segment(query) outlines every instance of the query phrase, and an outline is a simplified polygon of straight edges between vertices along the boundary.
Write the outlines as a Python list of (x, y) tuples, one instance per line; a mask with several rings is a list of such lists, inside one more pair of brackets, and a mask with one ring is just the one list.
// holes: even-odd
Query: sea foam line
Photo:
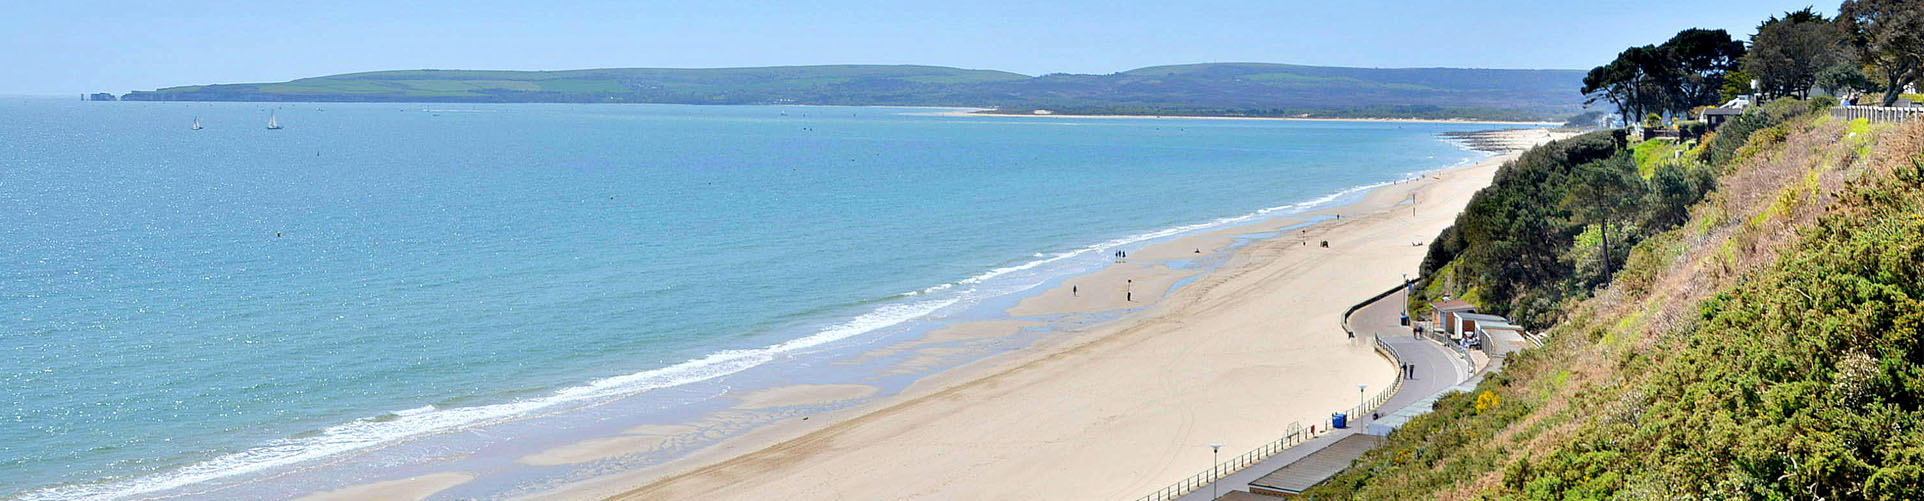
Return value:
[(668, 367), (596, 380), (584, 385), (566, 388), (544, 397), (499, 404), (441, 409), (430, 405), (395, 412), (381, 418), (360, 419), (326, 429), (314, 436), (279, 440), (258, 447), (208, 460), (164, 473), (111, 482), (50, 487), (23, 494), (20, 500), (115, 499), (152, 494), (196, 484), (388, 445), (398, 441), (493, 424), (566, 405), (613, 398), (720, 377), (764, 364), (783, 354), (817, 346), (906, 322), (956, 303), (957, 298), (881, 306), (865, 314), (806, 336), (756, 349), (726, 350)]

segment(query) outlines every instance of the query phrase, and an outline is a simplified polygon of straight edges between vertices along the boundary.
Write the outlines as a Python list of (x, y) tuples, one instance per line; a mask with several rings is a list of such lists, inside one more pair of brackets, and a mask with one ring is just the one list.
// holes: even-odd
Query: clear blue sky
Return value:
[(1626, 46), (1659, 42), (1683, 28), (1724, 28), (1746, 38), (1764, 17), (1814, 4), (1834, 14), (1835, 0), (1694, 0), (1659, 3), (1561, 0), (1363, 0), (1351, 2), (1292, 0), (1128, 2), (1075, 0), (1039, 5), (1026, 1), (857, 1), (747, 2), (726, 0), (600, 1), (164, 1), (93, 0), (78, 2), (0, 0), (0, 94), (72, 95), (85, 91), (127, 92), (176, 85), (268, 81), (368, 70), (436, 68), (487, 69), (567, 69), (597, 67), (711, 67), (848, 63), (909, 63), (1006, 70), (1032, 75), (1052, 72), (1107, 73), (1160, 64), (1241, 61), (1376, 67), (1587, 68), (1603, 63)]

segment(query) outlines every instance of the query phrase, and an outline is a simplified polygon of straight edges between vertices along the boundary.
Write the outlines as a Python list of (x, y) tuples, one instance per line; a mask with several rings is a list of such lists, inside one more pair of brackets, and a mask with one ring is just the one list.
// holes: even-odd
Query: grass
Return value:
[(1646, 179), (1651, 178), (1657, 167), (1664, 163), (1676, 160), (1681, 152), (1691, 151), (1695, 144), (1687, 142), (1680, 144), (1675, 140), (1666, 138), (1657, 138), (1638, 143), (1632, 147), (1633, 156), (1638, 167), (1639, 174)]

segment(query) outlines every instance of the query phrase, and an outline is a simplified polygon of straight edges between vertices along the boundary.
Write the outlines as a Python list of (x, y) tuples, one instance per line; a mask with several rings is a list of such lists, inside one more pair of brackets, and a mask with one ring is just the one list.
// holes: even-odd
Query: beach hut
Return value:
[(1481, 329), (1483, 325), (1510, 325), (1507, 319), (1501, 316), (1475, 313), (1459, 313), (1455, 315), (1458, 320), (1452, 327), (1451, 335), (1460, 339), (1465, 347), (1479, 346), (1481, 339)]
[(1458, 315), (1466, 313), (1473, 313), (1477, 311), (1477, 307), (1471, 303), (1455, 300), (1447, 300), (1430, 304), (1433, 312), (1432, 327), (1447, 335), (1454, 337), (1458, 334), (1457, 325), (1461, 323)]

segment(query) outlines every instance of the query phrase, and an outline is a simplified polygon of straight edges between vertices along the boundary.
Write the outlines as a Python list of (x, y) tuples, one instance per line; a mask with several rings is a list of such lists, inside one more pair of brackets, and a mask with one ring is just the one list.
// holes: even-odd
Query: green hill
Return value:
[(128, 93), (123, 99), (143, 101), (509, 102), (726, 104), (907, 105), (986, 107), (1017, 114), (1043, 109), (1062, 113), (1250, 116), (1416, 117), (1556, 120), (1581, 109), (1581, 72), (1560, 70), (1396, 69), (1345, 68), (1243, 63), (1218, 63), (1145, 68), (1107, 75), (1054, 74), (1032, 77), (1008, 72), (927, 66), (846, 65), (699, 69), (620, 68), (555, 71), (406, 70), (344, 74), (273, 83), (194, 85)]
[[(1517, 353), (1471, 392), (1448, 396), (1330, 481), (1305, 494), (1314, 499), (1916, 499), (1924, 486), (1924, 265), (1924, 122), (1899, 126), (1839, 121), (1809, 103), (1786, 100), (1751, 110), (1675, 160), (1663, 160), (1646, 174), (1635, 158), (1638, 145), (1605, 134), (1583, 137), (1535, 149), (1499, 171), (1497, 183), (1478, 194), (1425, 262), (1427, 293), (1472, 298), (1548, 329), (1546, 344)], [(1615, 219), (1582, 216), (1589, 193), (1628, 200)], [(1621, 251), (1599, 252), (1600, 221), (1613, 220)], [(1597, 194), (1595, 172), (1615, 173), (1618, 187)]]

